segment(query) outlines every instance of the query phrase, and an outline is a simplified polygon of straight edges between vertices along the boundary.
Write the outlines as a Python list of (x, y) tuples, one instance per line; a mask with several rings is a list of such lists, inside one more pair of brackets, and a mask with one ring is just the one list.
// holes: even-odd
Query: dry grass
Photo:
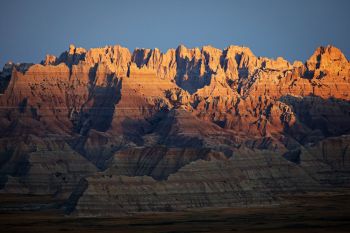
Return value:
[[(138, 232), (142, 233), (149, 232), (155, 233), (166, 232), (170, 233), (191, 232), (272, 232), (276, 233), (291, 232), (320, 233), (325, 232), (329, 233), (344, 232), (350, 232), (350, 194), (317, 194), (301, 196), (290, 198), (291, 203), (287, 205), (275, 207), (257, 208), (214, 209), (194, 210), (184, 212), (139, 214), (127, 217), (113, 218), (80, 218), (64, 216), (63, 212), (58, 209), (54, 209), (35, 211), (20, 211), (2, 210), (0, 214), (0, 222), (1, 232), (33, 232), (37, 233), (46, 232), (83, 232), (87, 233), (92, 232)], [(23, 202), (34, 202), (39, 203), (40, 201), (45, 203), (50, 202), (50, 197), (43, 198), (33, 197), (15, 197), (1, 196), (0, 203), (3, 207), (5, 203), (10, 204), (5, 200), (11, 200), (12, 204)]]

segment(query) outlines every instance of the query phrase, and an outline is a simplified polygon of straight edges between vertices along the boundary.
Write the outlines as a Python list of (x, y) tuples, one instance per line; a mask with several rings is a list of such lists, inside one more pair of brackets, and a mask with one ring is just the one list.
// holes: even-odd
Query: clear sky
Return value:
[(122, 1), (98, 0), (0, 0), (0, 67), (8, 60), (16, 62), (38, 62), (47, 54), (58, 55), (67, 49), (70, 43), (87, 48), (118, 44), (127, 47), (132, 51), (135, 47), (158, 48), (164, 52), (169, 48), (176, 48), (180, 43), (188, 47), (199, 47), (209, 44), (218, 48), (224, 48), (231, 44), (249, 46), (257, 56), (277, 57), (282, 56), (291, 61), (298, 59), (305, 61), (318, 46), (332, 44), (338, 47), (350, 58), (350, 0), (344, 0), (184, 0), (128, 0)]

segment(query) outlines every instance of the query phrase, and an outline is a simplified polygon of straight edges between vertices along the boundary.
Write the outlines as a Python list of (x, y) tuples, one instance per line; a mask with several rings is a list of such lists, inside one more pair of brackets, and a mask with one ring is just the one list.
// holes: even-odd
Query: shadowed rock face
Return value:
[(350, 64), (340, 50), (331, 46), (318, 48), (305, 64), (297, 61), (292, 64), (282, 58), (272, 59), (255, 56), (249, 48), (234, 46), (221, 50), (208, 46), (190, 49), (182, 45), (163, 53), (156, 49), (136, 49), (132, 52), (120, 46), (111, 46), (87, 50), (70, 45), (69, 50), (57, 57), (49, 55), (39, 64), (6, 64), (0, 75), (0, 192), (13, 193), (50, 194), (66, 198), (71, 195), (67, 205), (70, 212), (83, 215), (117, 215), (125, 212), (171, 210), (198, 207), (261, 205), (280, 202), (276, 194), (324, 190), (334, 187), (345, 187), (349, 185), (349, 173), (350, 89)]

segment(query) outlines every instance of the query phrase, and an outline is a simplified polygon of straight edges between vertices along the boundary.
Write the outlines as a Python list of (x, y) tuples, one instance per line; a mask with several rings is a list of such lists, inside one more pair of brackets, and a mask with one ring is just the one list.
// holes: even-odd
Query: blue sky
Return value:
[(199, 47), (209, 44), (218, 48), (224, 48), (231, 44), (249, 46), (257, 56), (277, 57), (282, 56), (291, 61), (298, 59), (305, 61), (318, 46), (331, 44), (340, 48), (349, 60), (350, 54), (350, 1), (344, 0), (214, 0), (180, 0), (176, 1), (164, 0), (127, 0), (123, 1), (101, 0), (96, 1), (82, 0), (62, 0), (58, 1), (40, 0), (1, 0), (0, 15), (0, 67), (8, 60), (16, 62), (38, 62), (47, 54), (58, 55), (67, 49), (70, 43), (87, 48), (118, 44), (127, 47), (132, 51), (135, 47), (158, 48), (164, 52), (169, 48), (174, 48), (181, 44), (190, 47)]

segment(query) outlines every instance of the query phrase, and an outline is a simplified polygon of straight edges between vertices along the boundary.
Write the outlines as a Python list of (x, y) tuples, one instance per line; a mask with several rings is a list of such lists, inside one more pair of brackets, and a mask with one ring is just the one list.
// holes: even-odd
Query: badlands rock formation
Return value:
[(110, 46), (88, 50), (72, 46), (58, 57), (49, 54), (40, 64), (6, 64), (0, 74), (0, 193), (48, 194), (67, 201), (65, 207), (68, 213), (83, 215), (116, 215), (140, 211), (170, 211), (188, 208), (242, 206), (276, 204), (282, 201), (279, 195), (328, 190), (350, 186), (350, 172), (350, 63), (340, 50), (332, 46), (319, 47), (306, 63), (296, 61), (292, 64), (282, 58), (273, 59), (255, 56), (248, 47), (231, 46), (223, 50), (207, 46), (190, 49), (182, 45), (163, 53), (158, 49), (136, 49), (132, 52), (120, 46)]

